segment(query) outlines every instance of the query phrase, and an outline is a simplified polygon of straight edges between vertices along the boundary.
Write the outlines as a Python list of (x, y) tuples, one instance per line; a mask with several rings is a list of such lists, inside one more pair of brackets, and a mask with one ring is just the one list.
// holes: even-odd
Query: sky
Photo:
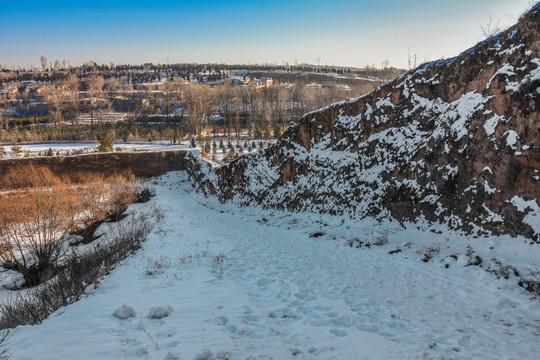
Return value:
[(455, 56), (482, 39), (481, 25), (487, 25), (491, 16), (502, 27), (510, 27), (533, 1), (529, 0), (273, 0), (184, 1), (136, 0), (50, 1), (0, 0), (0, 64), (9, 67), (22, 67), (39, 66), (41, 54), (51, 61), (65, 59), (73, 65), (80, 65), (91, 60), (104, 64), (181, 63), (187, 62), (241, 64), (267, 63), (286, 64), (304, 63), (328, 65), (363, 67), (367, 65), (379, 67), (387, 59), (391, 66), (407, 68), (409, 56), (419, 64), (425, 61)]

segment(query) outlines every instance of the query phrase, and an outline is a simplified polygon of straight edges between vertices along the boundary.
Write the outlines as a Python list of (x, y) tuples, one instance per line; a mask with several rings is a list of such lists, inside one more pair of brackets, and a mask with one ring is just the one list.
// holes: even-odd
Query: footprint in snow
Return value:
[(168, 352), (164, 358), (163, 360), (179, 360), (180, 358), (180, 356), (174, 353), (170, 352)]
[(327, 312), (329, 313), (325, 313), (324, 315), (330, 318), (336, 319), (334, 318), (337, 318), (339, 315), (335, 312)]
[(328, 331), (336, 336), (340, 337), (344, 337), (348, 335), (348, 333), (344, 330), (342, 330), (334, 328), (332, 329), (331, 329)]
[(331, 320), (332, 324), (336, 325), (334, 326), (344, 327), (348, 328), (352, 326), (352, 321), (350, 317), (346, 316), (340, 316), (342, 317), (335, 318)]
[(229, 321), (229, 319), (227, 317), (223, 316), (216, 316), (218, 317), (214, 317), (213, 321), (215, 325), (222, 326), (227, 325)]
[(242, 322), (249, 324), (250, 323), (258, 323), (260, 320), (260, 318), (255, 315), (247, 315), (242, 317)]
[(198, 354), (194, 357), (194, 360), (209, 360), (213, 358), (213, 353), (209, 350), (208, 349)]
[(178, 330), (174, 328), (168, 328), (158, 331), (156, 334), (156, 336), (163, 338), (168, 338), (172, 337), (178, 333)]

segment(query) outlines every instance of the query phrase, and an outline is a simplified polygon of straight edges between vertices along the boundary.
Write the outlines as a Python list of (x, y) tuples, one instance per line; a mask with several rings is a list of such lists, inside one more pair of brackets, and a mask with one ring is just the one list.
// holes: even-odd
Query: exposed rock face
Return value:
[(241, 204), (258, 203), (266, 207), (349, 215), (354, 217), (377, 216), (391, 216), (401, 221), (413, 221), (421, 216), (431, 221), (445, 222), (468, 231), (519, 234), (538, 240), (540, 229), (540, 209), (537, 200), (540, 196), (540, 2), (517, 24), (501, 34), (480, 43), (454, 58), (425, 64), (381, 86), (373, 92), (360, 98), (342, 102), (304, 116), (297, 127), (290, 128), (274, 146), (257, 153), (244, 156), (227, 166), (215, 168), (208, 164), (189, 170), (196, 186), (206, 193), (217, 195), (222, 201), (232, 199)]

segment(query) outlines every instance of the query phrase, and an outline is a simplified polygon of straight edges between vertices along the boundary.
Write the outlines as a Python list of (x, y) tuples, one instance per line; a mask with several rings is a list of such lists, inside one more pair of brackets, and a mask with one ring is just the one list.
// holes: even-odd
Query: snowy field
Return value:
[[(49, 143), (21, 144), (21, 150), (19, 154), (13, 153), (11, 145), (4, 145), (5, 155), (5, 159), (14, 158), (23, 158), (27, 153), (29, 157), (45, 156), (50, 148), (53, 155), (68, 156), (66, 155), (96, 153), (99, 143), (86, 142), (74, 143), (59, 143)], [(222, 160), (226, 156), (230, 149), (229, 144), (237, 153), (242, 152), (250, 152), (267, 147), (275, 142), (275, 139), (264, 140), (243, 139), (239, 140), (223, 140), (224, 149), (219, 148), (220, 140), (210, 141), (205, 142), (210, 146), (209, 156), (213, 157), (217, 160)], [(113, 143), (114, 151), (129, 152), (145, 152), (188, 149), (191, 145), (189, 140), (183, 140), (176, 144), (172, 144), (168, 141), (161, 141), (133, 143), (122, 143), (124, 142)], [(215, 141), (216, 145), (215, 150), (213, 145)], [(253, 146), (253, 148), (247, 148)]]
[[(88, 142), (68, 143), (57, 142), (59, 143), (47, 143), (25, 144), (21, 144), (21, 152), (18, 154), (13, 153), (11, 145), (4, 145), (4, 149), (6, 152), (6, 158), (22, 158), (26, 152), (31, 157), (35, 157), (40, 155), (44, 156), (50, 148), (55, 156), (58, 151), (61, 156), (80, 153), (96, 153), (99, 143)], [(113, 147), (118, 151), (134, 152), (137, 151), (157, 151), (170, 150), (185, 149), (189, 147), (189, 141), (184, 141), (179, 144), (173, 145), (168, 142), (165, 141), (161, 142), (128, 143), (113, 143)]]
[[(9, 347), (14, 359), (337, 359), (537, 359), (540, 348), (540, 304), (518, 286), (515, 276), (505, 281), (486, 271), (491, 258), (513, 264), (522, 271), (540, 255), (536, 247), (522, 238), (499, 237), (473, 239), (439, 228), (436, 235), (430, 228), (400, 227), (393, 223), (378, 223), (372, 219), (353, 221), (337, 217), (277, 212), (223, 205), (194, 193), (183, 172), (165, 174), (155, 185), (157, 195), (148, 204), (135, 204), (133, 208), (155, 204), (166, 215), (141, 250), (111, 273), (92, 294), (75, 304), (60, 310), (39, 326), (19, 327), (12, 332)], [(351, 238), (370, 239), (382, 232), (388, 235), (388, 244), (366, 248), (352, 248), (345, 245)], [(468, 257), (464, 254), (469, 243), (473, 252), (486, 260), (483, 266), (466, 266)], [(429, 262), (422, 262), (422, 251), (437, 245), (440, 249)], [(122, 320), (112, 314), (126, 304), (121, 314)], [(387, 254), (399, 248), (402, 252)]]

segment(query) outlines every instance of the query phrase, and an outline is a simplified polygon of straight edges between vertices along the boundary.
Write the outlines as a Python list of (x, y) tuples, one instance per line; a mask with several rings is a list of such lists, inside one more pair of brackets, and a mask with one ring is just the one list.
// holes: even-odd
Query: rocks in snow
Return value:
[[(168, 305), (162, 306), (156, 306), (149, 309), (148, 318), (153, 319), (160, 319), (164, 318), (168, 316), (173, 312), (173, 308)], [(124, 304), (113, 313), (114, 316), (122, 320), (137, 316), (133, 307)], [(138, 325), (139, 329), (143, 330), (147, 328), (146, 322), (141, 320)]]
[(126, 319), (137, 316), (136, 315), (136, 313), (134, 309), (130, 306), (124, 305), (121, 306), (121, 307), (114, 311), (113, 315), (119, 319), (123, 320)]
[(148, 318), (155, 319), (160, 319), (168, 316), (173, 312), (173, 308), (167, 305), (163, 306), (159, 306), (153, 307), (150, 309), (148, 314)]
[(194, 360), (209, 360), (213, 358), (213, 353), (209, 350), (208, 349), (198, 354), (194, 357)]
[(180, 356), (171, 352), (168, 352), (166, 356), (165, 356), (163, 360), (176, 360), (180, 359)]
[(231, 354), (227, 351), (218, 351), (215, 356), (216, 359), (221, 360), (226, 360), (231, 358)]

